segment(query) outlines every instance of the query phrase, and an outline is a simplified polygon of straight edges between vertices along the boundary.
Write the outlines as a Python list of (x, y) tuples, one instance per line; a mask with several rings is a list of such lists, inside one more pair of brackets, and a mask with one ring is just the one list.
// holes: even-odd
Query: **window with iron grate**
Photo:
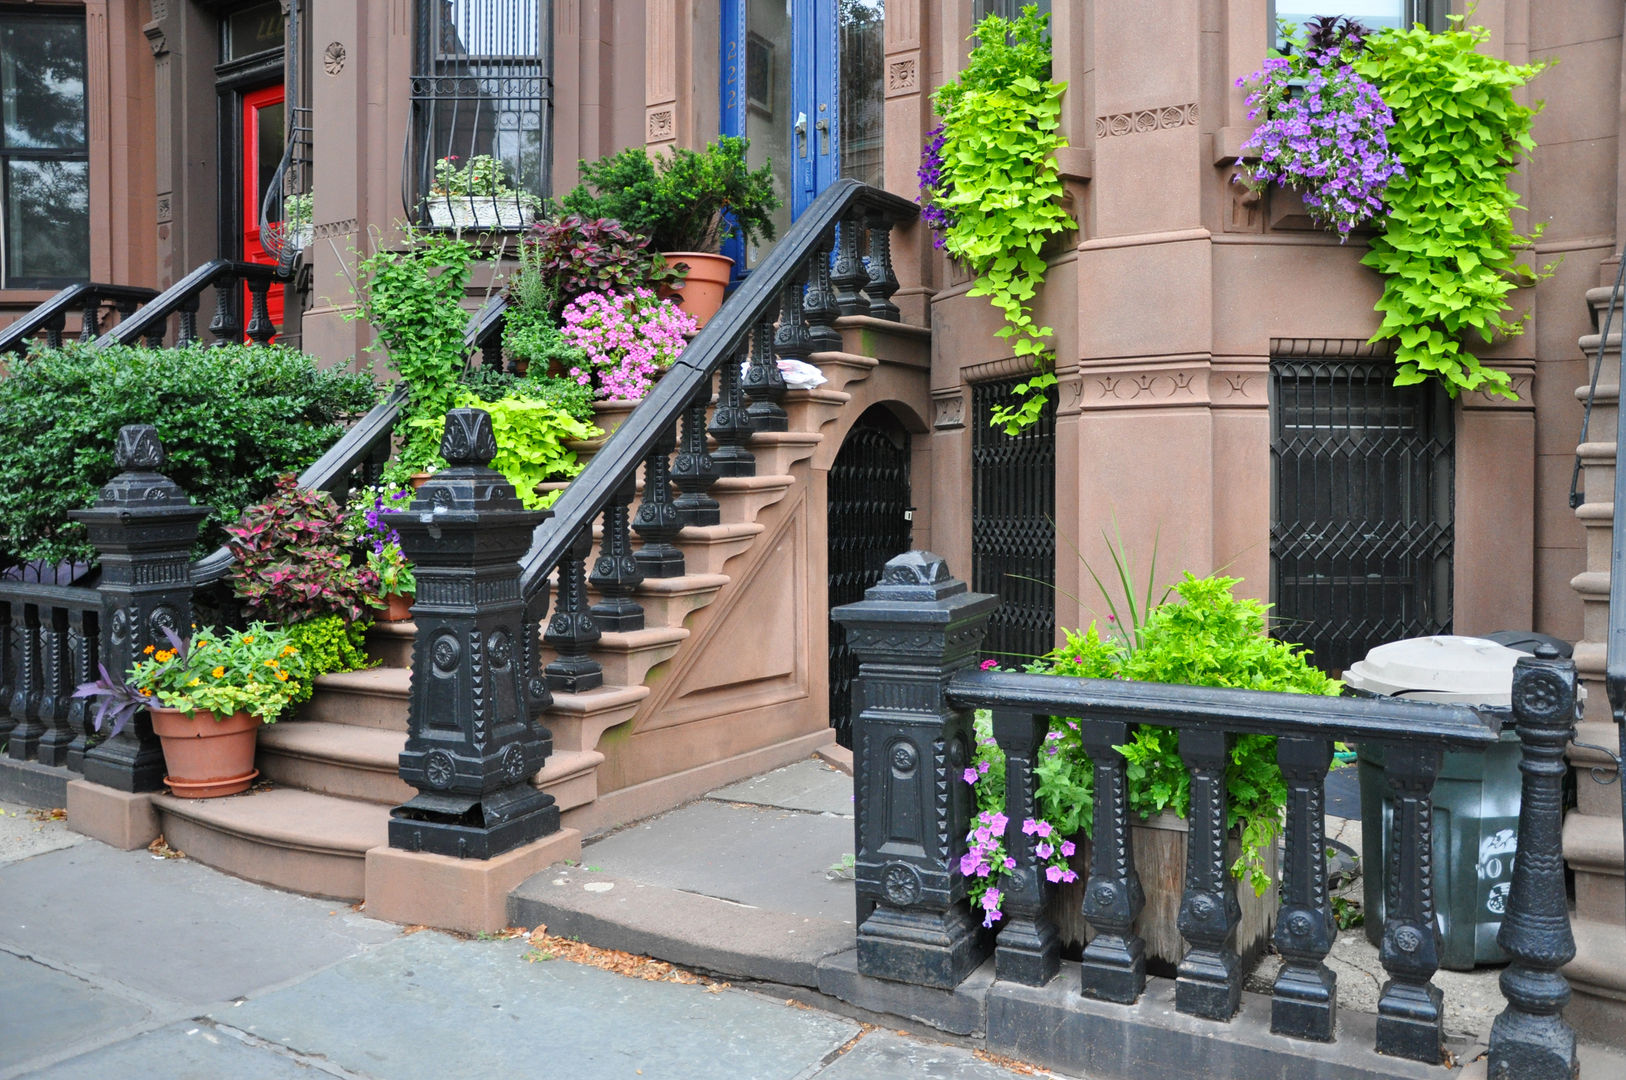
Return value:
[(1013, 388), (1024, 376), (972, 384), (972, 589), (1000, 596), (1001, 603), (990, 619), (982, 651), (1008, 667), (1020, 667), (1026, 658), (1046, 654), (1055, 644), (1056, 397), (1053, 387), (1040, 420), (1013, 437), (989, 423), (994, 406), (1009, 403)]
[(552, 129), (551, 4), (538, 0), (418, 0), (415, 61), (412, 82), (412, 116), (403, 169), (404, 204), (409, 215), (422, 225), (486, 228), (519, 228), (534, 218), (542, 198), (549, 194)]
[(1394, 387), (1392, 362), (1385, 358), (1337, 359), (1280, 357), (1272, 360), (1270, 409), (1272, 429), (1271, 597), (1274, 635), (1310, 647), (1318, 667), (1342, 671), (1375, 646), (1392, 640), (1450, 632), (1452, 626), (1454, 449), (1452, 402), (1435, 384)]

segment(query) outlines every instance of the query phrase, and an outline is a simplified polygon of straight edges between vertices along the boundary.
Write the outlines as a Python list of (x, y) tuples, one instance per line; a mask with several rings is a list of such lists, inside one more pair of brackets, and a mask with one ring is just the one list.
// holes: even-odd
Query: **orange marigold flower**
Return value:
[(144, 655), (152, 655), (155, 650), (155, 646), (150, 644), (143, 649)]
[(287, 673), (282, 671), (278, 671), (276, 676), (279, 681), (286, 681), (289, 677)]
[(241, 640), (245, 643), (253, 643), (255, 639), (255, 636), (251, 634), (245, 634)]
[(278, 667), (278, 662), (274, 659), (269, 659), (263, 662), (265, 665), (274, 669)]
[(225, 670), (224, 666), (216, 666), (211, 673), (214, 678), (222, 678), (225, 674)]

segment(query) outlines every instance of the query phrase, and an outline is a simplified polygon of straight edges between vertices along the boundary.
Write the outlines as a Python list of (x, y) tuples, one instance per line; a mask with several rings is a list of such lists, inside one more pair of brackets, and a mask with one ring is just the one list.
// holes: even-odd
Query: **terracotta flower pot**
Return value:
[(245, 791), (259, 773), (254, 768), (254, 758), (260, 721), (245, 711), (222, 718), (203, 712), (190, 715), (178, 710), (154, 707), (150, 711), (154, 731), (161, 741), (168, 773), (164, 781), (179, 798), (213, 798)]
[(409, 482), (414, 491), (420, 488), (433, 474), (429, 472), (416, 472), (409, 475)]
[(730, 277), (733, 264), (732, 258), (712, 253), (688, 252), (670, 252), (662, 254), (669, 265), (683, 264), (689, 269), (683, 282), (661, 287), (659, 295), (677, 300), (687, 314), (692, 316), (701, 328), (720, 309)]
[(411, 608), (414, 598), (412, 592), (403, 594), (392, 594), (385, 596), (386, 608), (376, 619), (381, 622), (403, 622), (411, 619)]

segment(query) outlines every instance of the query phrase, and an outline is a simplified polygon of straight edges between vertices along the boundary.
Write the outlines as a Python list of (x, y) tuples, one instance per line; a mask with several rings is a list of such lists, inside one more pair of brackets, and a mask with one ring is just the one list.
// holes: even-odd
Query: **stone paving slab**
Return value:
[(0, 951), (0, 1073), (82, 1039), (86, 1031), (113, 1029), (149, 1018), (148, 1010), (131, 1000), (109, 993), (93, 983), (53, 969), (28, 958)]
[(526, 963), (524, 941), (460, 942), (436, 933), (420, 933), (346, 961), (298, 984), (211, 1014), (211, 1019), (370, 1077), (498, 1077), (533, 1068), (545, 1075), (582, 1080), (640, 1077), (644, 1080), (691, 1080), (698, 1077), (775, 1080), (814, 1076), (826, 1059), (863, 1031), (856, 1022), (738, 991), (711, 993), (704, 986), (646, 982), (563, 961)]
[(40, 810), (14, 803), (0, 802), (0, 865), (24, 859), (84, 842), (86, 838), (71, 831), (65, 821), (38, 817)]
[(772, 807), (702, 800), (604, 837), (583, 847), (582, 864), (612, 876), (715, 897), (758, 908), (853, 924), (855, 917), (855, 893), (851, 879), (832, 879), (826, 872), (855, 850), (851, 818)]
[(230, 1032), (189, 1020), (140, 1034), (134, 1038), (107, 1046), (29, 1075), (34, 1080), (132, 1080), (161, 1077), (165, 1080), (222, 1080), (227, 1077), (257, 1080), (325, 1080), (329, 1075), (293, 1056), (269, 1047), (249, 1043)]
[(817, 1073), (818, 1080), (903, 1080), (917, 1078), (936, 1080), (1013, 1080), (1015, 1074), (1002, 1066), (976, 1058), (971, 1051), (878, 1031), (867, 1035), (849, 1051)]
[(850, 818), (854, 815), (852, 778), (818, 759), (795, 763), (711, 792), (706, 798), (717, 801), (750, 803), (815, 813), (828, 813)]

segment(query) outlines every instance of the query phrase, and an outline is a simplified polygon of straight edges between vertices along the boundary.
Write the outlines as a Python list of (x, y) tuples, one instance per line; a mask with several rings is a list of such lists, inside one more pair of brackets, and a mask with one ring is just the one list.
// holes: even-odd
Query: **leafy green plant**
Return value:
[(517, 397), (548, 402), (577, 419), (586, 422), (594, 420), (594, 394), (590, 385), (583, 385), (569, 376), (543, 374), (533, 369), (521, 376), (491, 368), (480, 367), (466, 372), (460, 379), (461, 387), (486, 401), (497, 401), (511, 397)]
[(749, 244), (775, 237), (771, 215), (782, 203), (775, 190), (772, 169), (767, 163), (753, 171), (746, 164), (747, 139), (723, 135), (700, 151), (679, 147), (670, 154), (653, 160), (643, 147), (631, 147), (593, 163), (580, 162), (582, 182), (561, 200), (566, 210), (588, 217), (611, 218), (632, 231), (648, 238), (651, 249), (662, 252), (681, 251), (713, 252), (730, 236), (743, 236)]
[(56, 349), (35, 348), (25, 357), (9, 357), (7, 377), (0, 379), (0, 518), (0, 566), (35, 560), (51, 564), (96, 561), (82, 525), (67, 518), (68, 511), (87, 507), (118, 470), (113, 460), (118, 430), (124, 424), (153, 423), (167, 455), (162, 470), (198, 503), (215, 507), (200, 531), (199, 554), (223, 543), (223, 527), (237, 518), (243, 507), (266, 496), (278, 474), (303, 469), (341, 436), (343, 417), (367, 411), (378, 398), (371, 376), (320, 368), (312, 357), (284, 347), (232, 345), (215, 348), (155, 349), (120, 346), (98, 349), (74, 345)]
[(1047, 344), (1053, 330), (1034, 321), (1030, 307), (1049, 267), (1041, 252), (1048, 238), (1077, 227), (1060, 205), (1063, 189), (1053, 154), (1066, 143), (1059, 131), (1061, 96), (1066, 84), (1052, 81), (1048, 17), (1029, 4), (1013, 22), (992, 14), (978, 24), (973, 35), (978, 40), (960, 77), (936, 90), (933, 107), (943, 120), (936, 182), (925, 191), (944, 223), (943, 247), (977, 276), (968, 296), (986, 296), (1005, 319), (996, 336), (1010, 342), (1014, 356), (1031, 358), (1040, 372), (1016, 387), (1017, 403), (996, 408), (991, 421), (1012, 435), (1038, 420), (1055, 379)]
[(505, 318), (503, 333), (503, 350), (511, 359), (525, 361), (528, 375), (533, 368), (540, 373), (585, 366), (586, 354), (580, 347), (566, 339), (559, 325), (556, 313), (546, 309), (510, 309)]
[(234, 560), (232, 586), (250, 616), (266, 618), (286, 626), (328, 613), (340, 616), (350, 623), (367, 619), (371, 607), (378, 605), (379, 583), (371, 569), (352, 566), (349, 550), (354, 541), (345, 528), (342, 512), (327, 494), (303, 488), (291, 474), (279, 479), (270, 500), (247, 509), (238, 523), (226, 529)]
[(649, 251), (647, 238), (629, 231), (614, 219), (569, 213), (533, 224), (522, 237), (519, 250), (519, 268), (509, 287), (510, 312), (517, 308), (532, 312), (548, 312), (556, 317), (561, 306), (581, 293), (591, 291), (617, 292), (681, 278), (683, 274), (668, 266), (660, 254)]
[(397, 456), (400, 468), (408, 472), (431, 469), (438, 464), (442, 417), (452, 408), (465, 358), (463, 338), (469, 317), (462, 304), (477, 246), (459, 236), (421, 232), (408, 228), (402, 249), (380, 247), (357, 264), (358, 307), (346, 317), (366, 320), (376, 328), (379, 342), (387, 351), (388, 365), (409, 388), (403, 440)]
[(1507, 183), (1520, 153), (1535, 148), (1529, 131), (1535, 111), (1516, 102), (1513, 92), (1543, 70), (1543, 62), (1519, 65), (1479, 52), (1490, 29), (1464, 26), (1462, 16), (1451, 16), (1452, 28), (1436, 35), (1420, 27), (1387, 30), (1368, 39), (1366, 51), (1353, 64), (1359, 73), (1377, 84), (1395, 119), (1387, 137), (1406, 172), (1387, 186), (1388, 222), (1362, 261), (1384, 276), (1384, 291), (1376, 306), (1384, 321), (1372, 341), (1396, 341), (1397, 385), (1415, 384), (1435, 376), (1452, 396), (1466, 389), (1513, 398), (1509, 375), (1483, 365), (1465, 342), (1471, 332), (1484, 342), (1521, 332), (1524, 321), (1505, 318), (1507, 294), (1536, 277), (1513, 253), (1534, 239), (1516, 234), (1509, 215), (1521, 205)]
[(516, 198), (524, 204), (533, 207), (537, 200), (534, 196), (519, 191), (510, 185), (507, 164), (490, 154), (474, 155), (461, 165), (458, 155), (448, 155), (436, 161), (431, 195), (443, 197)]
[(459, 400), (459, 406), (483, 409), (490, 415), (498, 452), (491, 465), (508, 479), (526, 508), (541, 509), (552, 505), (560, 492), (537, 493), (537, 485), (546, 481), (573, 478), (583, 467), (574, 451), (565, 446), (566, 440), (587, 440), (603, 434), (600, 430), (547, 401), (516, 397), (487, 402), (466, 391)]
[(314, 690), (313, 680), (320, 675), (364, 669), (374, 665), (365, 648), (366, 623), (348, 621), (341, 615), (331, 614), (304, 620), (284, 628), (289, 643), (297, 649), (306, 669), (306, 674), (292, 696), (291, 704), (297, 705), (310, 699)]
[(302, 655), (286, 631), (257, 622), (240, 631), (225, 631), (207, 627), (195, 631), (191, 640), (185, 642), (167, 630), (172, 648), (146, 647), (146, 656), (130, 668), (129, 683), (159, 706), (189, 713), (210, 712), (223, 719), (239, 711), (248, 712), (263, 723), (273, 723), (303, 687), (307, 692), (310, 674)]

